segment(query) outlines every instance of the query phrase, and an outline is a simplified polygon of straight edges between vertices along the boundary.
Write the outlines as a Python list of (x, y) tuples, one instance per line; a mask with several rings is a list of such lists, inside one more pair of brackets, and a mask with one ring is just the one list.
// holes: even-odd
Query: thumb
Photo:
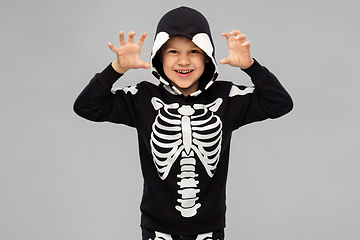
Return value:
[(230, 63), (230, 59), (228, 58), (224, 58), (220, 60), (220, 63), (223, 64), (229, 64)]
[(150, 68), (150, 64), (146, 62), (142, 62), (142, 68), (149, 69)]
[(114, 52), (116, 52), (116, 48), (117, 49), (110, 41), (108, 44), (109, 49)]

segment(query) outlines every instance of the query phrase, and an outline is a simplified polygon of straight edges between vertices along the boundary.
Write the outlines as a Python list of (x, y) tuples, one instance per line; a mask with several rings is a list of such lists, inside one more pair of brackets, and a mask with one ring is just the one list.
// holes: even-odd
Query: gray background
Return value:
[[(146, 31), (149, 35), (144, 45), (142, 55), (144, 60), (148, 61), (156, 24), (165, 12), (181, 5), (188, 5), (201, 11), (209, 19), (216, 47), (217, 60), (227, 56), (227, 45), (220, 33), (239, 28), (252, 42), (252, 55), (277, 75), (294, 99), (295, 107), (291, 113), (282, 118), (249, 125), (234, 133), (228, 187), (227, 239), (328, 240), (360, 239), (359, 116), (359, 27), (358, 4), (354, 1), (318, 1), (314, 0), (292, 1), (193, 1), (77, 1), (73, 0), (55, 1), (9, 1), (1, 1), (0, 11), (1, 37), (1, 90), (0, 213), (0, 238), (5, 240), (140, 239), (139, 216), (139, 205), (142, 192), (142, 180), (137, 151), (136, 130), (121, 125), (89, 122), (75, 115), (72, 110), (73, 101), (95, 73), (106, 67), (115, 57), (106, 45), (110, 41), (118, 46), (118, 31), (136, 30), (139, 34)], [(220, 66), (220, 78), (247, 85), (251, 84), (249, 78), (242, 72), (229, 66)], [(132, 70), (116, 86), (131, 85), (145, 79), (156, 82), (148, 70)]]

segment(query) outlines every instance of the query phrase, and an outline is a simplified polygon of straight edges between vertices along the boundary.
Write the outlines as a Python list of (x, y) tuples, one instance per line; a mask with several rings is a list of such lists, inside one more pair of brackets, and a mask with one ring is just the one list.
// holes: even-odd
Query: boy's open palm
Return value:
[(254, 60), (251, 58), (250, 49), (250, 45), (251, 45), (250, 41), (246, 41), (246, 35), (237, 30), (233, 30), (229, 33), (226, 32), (222, 34), (226, 39), (228, 44), (229, 52), (229, 56), (220, 60), (221, 65), (222, 64), (228, 64), (234, 67), (239, 67), (243, 69), (245, 69), (249, 67), (253, 64)]
[(120, 48), (115, 47), (112, 43), (108, 43), (109, 48), (117, 55), (117, 59), (112, 63), (113, 68), (118, 72), (123, 74), (130, 69), (134, 69), (143, 68), (147, 69), (150, 68), (150, 64), (141, 60), (140, 54), (143, 43), (147, 35), (145, 32), (141, 35), (136, 43), (134, 43), (134, 37), (136, 33), (133, 31), (128, 32), (128, 40), (126, 43), (124, 36), (124, 32), (120, 30), (119, 36)]

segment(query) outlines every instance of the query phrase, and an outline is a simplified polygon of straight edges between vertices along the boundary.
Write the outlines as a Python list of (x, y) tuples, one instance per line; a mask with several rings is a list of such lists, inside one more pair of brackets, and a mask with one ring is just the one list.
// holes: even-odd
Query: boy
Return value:
[[(140, 55), (142, 45), (146, 37), (146, 33), (142, 34), (138, 41), (134, 43), (135, 32), (130, 32), (126, 43), (122, 30), (119, 35), (120, 49), (109, 43), (109, 47), (117, 56), (116, 60), (100, 73), (95, 76), (79, 96), (74, 105), (75, 113), (89, 120), (120, 123), (136, 128), (138, 133), (139, 152), (144, 183), (143, 195), (141, 205), (141, 224), (143, 239), (223, 239), (225, 223), (225, 189), (227, 176), (231, 133), (245, 124), (270, 118), (277, 118), (289, 112), (292, 108), (292, 99), (273, 74), (250, 56), (250, 44), (245, 35), (236, 30), (221, 34), (226, 38), (230, 55), (219, 62), (240, 68), (251, 77), (255, 87), (238, 86), (226, 81), (215, 81), (218, 75), (217, 67), (214, 56), (214, 47), (208, 23), (204, 16), (196, 10), (185, 7), (180, 7), (169, 12), (163, 16), (158, 25), (153, 47), (150, 64), (142, 61)], [(151, 67), (154, 76), (161, 82), (158, 86), (148, 82), (142, 82), (134, 86), (111, 92), (112, 85), (124, 74), (131, 69)]]

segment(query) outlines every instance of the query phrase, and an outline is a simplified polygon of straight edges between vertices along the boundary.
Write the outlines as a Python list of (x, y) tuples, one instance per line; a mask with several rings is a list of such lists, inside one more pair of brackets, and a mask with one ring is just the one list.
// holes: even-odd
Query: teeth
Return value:
[(191, 72), (191, 70), (184, 71), (178, 70), (176, 71), (182, 74), (186, 74)]

